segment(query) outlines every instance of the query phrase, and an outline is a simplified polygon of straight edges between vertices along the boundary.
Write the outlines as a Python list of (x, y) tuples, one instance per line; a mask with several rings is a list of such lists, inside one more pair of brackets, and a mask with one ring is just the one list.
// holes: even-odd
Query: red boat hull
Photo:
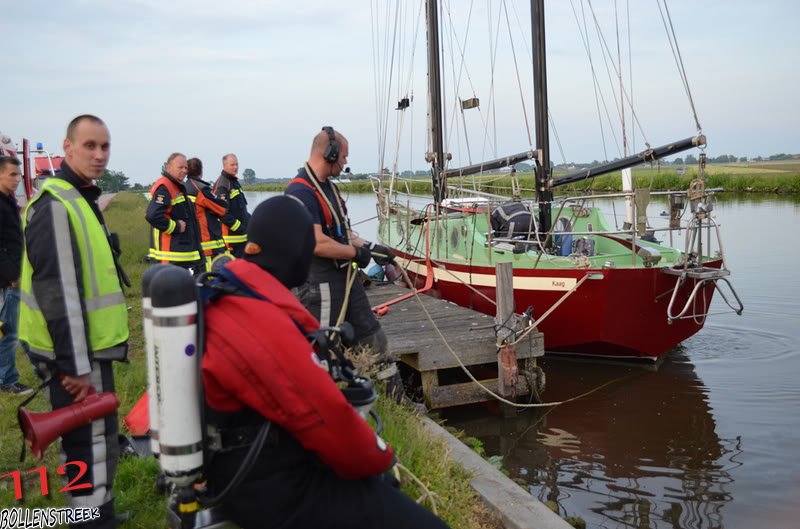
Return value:
[[(668, 321), (667, 309), (678, 278), (664, 273), (660, 267), (645, 268), (617, 268), (584, 270), (526, 269), (514, 268), (516, 312), (532, 307), (534, 319), (539, 318), (565, 295), (568, 288), (549, 290), (519, 288), (515, 285), (520, 278), (532, 278), (535, 282), (545, 280), (557, 286), (574, 284), (588, 273), (592, 275), (558, 306), (538, 327), (543, 332), (546, 351), (609, 357), (636, 358), (656, 360), (702, 328), (705, 318), (692, 318)], [(475, 289), (494, 301), (495, 297), (494, 282), (486, 279), (495, 275), (494, 268), (440, 263), (434, 266), (435, 282), (430, 294), (490, 315), (495, 315), (495, 305), (477, 294)], [(715, 286), (709, 283), (699, 291), (690, 314), (707, 314)], [(675, 303), (675, 310), (682, 309), (696, 283), (688, 279), (680, 288)], [(423, 265), (409, 275), (420, 287), (424, 282), (425, 270)], [(471, 286), (453, 277), (451, 272), (474, 279)], [(708, 267), (720, 268), (721, 260), (704, 263)], [(406, 259), (414, 259), (409, 255), (400, 255)], [(481, 283), (492, 286), (475, 286)]]

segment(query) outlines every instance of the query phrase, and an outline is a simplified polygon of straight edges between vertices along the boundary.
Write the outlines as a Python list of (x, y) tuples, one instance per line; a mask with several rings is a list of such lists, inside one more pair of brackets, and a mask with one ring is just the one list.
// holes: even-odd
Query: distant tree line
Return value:
[[(126, 190), (145, 191), (150, 187), (137, 183), (131, 185), (124, 172), (106, 170), (97, 182), (104, 192), (117, 192)], [(800, 158), (798, 154), (779, 153), (764, 157), (760, 156), (749, 158), (745, 156), (739, 157), (730, 154), (707, 158), (708, 163), (737, 163), (792, 160)], [(242, 173), (242, 184), (249, 185), (264, 183), (287, 182), (291, 178), (257, 178), (254, 169), (246, 168)], [(551, 167), (575, 169), (582, 169), (596, 166), (609, 161), (594, 160), (590, 162), (556, 164), (551, 161)], [(678, 157), (671, 161), (661, 160), (662, 165), (689, 166), (698, 163), (697, 156), (690, 154), (684, 158)], [(403, 178), (430, 178), (430, 168), (420, 170), (405, 170), (397, 174)], [(351, 180), (365, 180), (377, 173), (353, 173), (345, 176)], [(522, 162), (515, 165), (516, 170), (523, 173), (532, 172), (534, 168), (533, 164)], [(488, 173), (499, 173), (509, 170), (505, 169), (490, 171)], [(385, 167), (383, 173), (388, 175), (392, 172)], [(614, 158), (614, 162), (620, 158)]]
[(105, 170), (96, 183), (105, 192), (120, 192), (131, 188), (128, 178), (122, 171), (117, 171)]

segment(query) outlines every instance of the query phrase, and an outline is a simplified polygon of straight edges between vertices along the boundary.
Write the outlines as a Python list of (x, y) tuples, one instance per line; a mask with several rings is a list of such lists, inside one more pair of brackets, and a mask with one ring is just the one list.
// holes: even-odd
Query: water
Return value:
[[(590, 527), (675, 528), (793, 528), (800, 478), (796, 458), (800, 450), (800, 415), (795, 408), (800, 400), (800, 299), (800, 278), (795, 270), (800, 257), (800, 202), (796, 199), (745, 197), (725, 200), (717, 204), (717, 216), (723, 227), (723, 240), (735, 287), (746, 305), (743, 317), (729, 314), (713, 317), (700, 332), (667, 357), (657, 370), (614, 364), (547, 358), (540, 362), (548, 376), (547, 401), (563, 400), (611, 381), (615, 382), (583, 399), (545, 411), (523, 411), (513, 419), (502, 419), (493, 405), (478, 406), (445, 413), (447, 420), (483, 442), (487, 456), (500, 455), (509, 475), (539, 499), (556, 501), (562, 514), (582, 516)], [(354, 195), (347, 200), (353, 222), (375, 216), (374, 199), (369, 195)], [(356, 227), (367, 239), (376, 240), (374, 221)], [(647, 212), (656, 218), (664, 204), (654, 203)], [(725, 307), (715, 298), (716, 311)], [(612, 213), (610, 202), (600, 205)]]

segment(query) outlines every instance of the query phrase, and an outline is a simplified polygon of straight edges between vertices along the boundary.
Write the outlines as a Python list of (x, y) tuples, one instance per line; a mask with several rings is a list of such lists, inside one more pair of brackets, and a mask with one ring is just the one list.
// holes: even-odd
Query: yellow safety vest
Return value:
[[(120, 359), (119, 345), (128, 339), (127, 307), (124, 294), (121, 288), (106, 231), (89, 204), (75, 187), (63, 179), (49, 178), (44, 183), (41, 190), (27, 205), (23, 217), (23, 232), (27, 225), (29, 212), (35, 209), (35, 203), (48, 192), (66, 208), (70, 225), (54, 223), (55, 235), (58, 241), (64, 241), (63, 251), (57, 244), (56, 257), (59, 261), (68, 260), (70, 267), (73, 259), (70, 229), (76, 234), (75, 240), (80, 255), (82, 290), (78, 293), (76, 277), (61, 277), (63, 290), (67, 295), (72, 292), (83, 299), (88, 325), (88, 336), (86, 341), (95, 359)], [(26, 246), (23, 254), (20, 283), (20, 302), (19, 338), (27, 342), (33, 352), (46, 357), (55, 358), (53, 342), (39, 304), (48, 302), (34, 298), (32, 287), (33, 268), (29, 260)], [(79, 299), (66, 299), (67, 304), (78, 303)], [(81, 318), (80, 325), (79, 332), (83, 332), (83, 322)]]

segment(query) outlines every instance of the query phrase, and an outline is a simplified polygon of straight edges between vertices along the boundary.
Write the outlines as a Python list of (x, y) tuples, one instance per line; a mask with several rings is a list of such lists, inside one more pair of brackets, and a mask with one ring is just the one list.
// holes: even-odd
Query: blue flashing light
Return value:
[(43, 143), (39, 142), (37, 142), (36, 146), (37, 150), (43, 150)]

